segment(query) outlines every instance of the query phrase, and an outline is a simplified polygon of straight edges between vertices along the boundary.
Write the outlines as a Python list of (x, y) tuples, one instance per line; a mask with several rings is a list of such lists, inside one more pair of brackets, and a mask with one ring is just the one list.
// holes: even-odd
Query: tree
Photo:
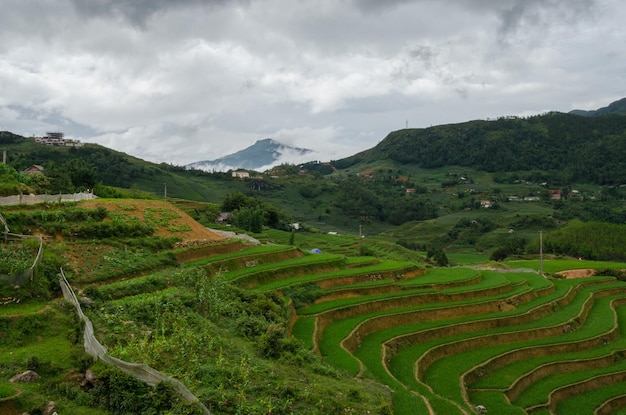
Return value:
[(243, 207), (248, 207), (252, 205), (253, 198), (246, 196), (240, 192), (235, 193), (227, 194), (221, 206), (221, 210), (225, 212), (232, 212), (237, 210)]
[(67, 162), (63, 167), (66, 169), (73, 186), (78, 190), (92, 189), (96, 183), (96, 170), (93, 165), (80, 158), (74, 158)]
[(254, 207), (243, 207), (233, 212), (233, 223), (238, 227), (247, 231), (258, 233), (262, 231), (265, 220), (264, 210), (259, 206)]
[(443, 249), (431, 247), (427, 252), (427, 258), (434, 262), (437, 266), (441, 266), (441, 267), (449, 265), (449, 261)]

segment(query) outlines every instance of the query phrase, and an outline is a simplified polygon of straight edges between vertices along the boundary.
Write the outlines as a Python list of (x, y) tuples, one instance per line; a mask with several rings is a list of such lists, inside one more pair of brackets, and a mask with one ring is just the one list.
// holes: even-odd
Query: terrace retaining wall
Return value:
[(46, 195), (35, 195), (31, 194), (27, 195), (16, 195), (4, 197), (0, 197), (0, 205), (29, 205), (43, 203), (49, 203), (72, 202), (84, 200), (91, 200), (99, 198), (90, 192), (78, 192), (80, 193), (68, 194)]

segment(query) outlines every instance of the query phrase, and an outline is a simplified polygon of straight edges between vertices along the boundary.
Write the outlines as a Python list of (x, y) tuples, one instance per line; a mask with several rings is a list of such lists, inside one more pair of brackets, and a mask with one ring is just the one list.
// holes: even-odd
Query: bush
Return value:
[(169, 383), (162, 382), (153, 387), (115, 368), (108, 367), (98, 375), (98, 379), (92, 393), (95, 402), (110, 413), (115, 415), (136, 414), (158, 414), (165, 413), (173, 415), (200, 415), (204, 413), (201, 407), (196, 403), (185, 403)]
[(501, 247), (494, 250), (489, 259), (494, 261), (498, 261), (498, 262), (503, 260), (508, 256), (509, 252), (508, 248)]
[(304, 307), (310, 304), (313, 304), (316, 299), (324, 295), (324, 291), (315, 283), (310, 283), (297, 286), (289, 287), (285, 288), (283, 292), (285, 296), (292, 299), (294, 308), (299, 309)]

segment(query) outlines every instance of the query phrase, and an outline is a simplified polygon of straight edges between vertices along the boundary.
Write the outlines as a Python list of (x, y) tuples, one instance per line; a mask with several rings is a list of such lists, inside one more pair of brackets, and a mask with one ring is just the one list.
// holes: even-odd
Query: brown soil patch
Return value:
[(15, 403), (12, 399), (15, 397), (16, 396), (12, 396), (14, 397), (8, 398), (12, 400), (3, 401), (0, 401), (0, 413), (7, 415), (18, 415), (22, 413), (23, 412), (19, 411)]
[(207, 243), (226, 240), (227, 238), (222, 235), (212, 232), (204, 226), (197, 222), (184, 211), (169, 203), (163, 201), (145, 200), (109, 200), (105, 201), (95, 200), (81, 202), (81, 207), (91, 207), (96, 208), (100, 206), (105, 207), (108, 211), (119, 212), (129, 216), (135, 216), (144, 222), (147, 212), (152, 212), (157, 216), (159, 211), (164, 210), (177, 215), (177, 218), (169, 219), (168, 226), (163, 226), (158, 228), (155, 233), (160, 236), (169, 237), (181, 237), (184, 244), (192, 244), (196, 242), (203, 241)]
[(557, 272), (556, 274), (564, 277), (568, 279), (573, 278), (578, 278), (594, 276), (595, 274), (595, 270), (593, 269), (578, 269), (574, 270), (569, 270)]

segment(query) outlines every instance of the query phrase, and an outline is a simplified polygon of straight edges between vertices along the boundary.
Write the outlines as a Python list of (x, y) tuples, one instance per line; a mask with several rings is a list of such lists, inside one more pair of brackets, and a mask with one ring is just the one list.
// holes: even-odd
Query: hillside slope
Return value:
[(622, 156), (626, 151), (626, 117), (618, 115), (608, 115), (604, 117), (583, 117), (570, 114), (550, 113), (544, 115), (525, 118), (502, 118), (492, 121), (475, 121), (417, 129), (406, 129), (393, 132), (373, 148), (336, 162), (336, 166), (343, 169), (366, 162), (388, 160), (407, 165), (413, 165), (426, 169), (432, 169), (447, 166), (464, 166), (492, 173), (539, 170), (548, 172), (563, 183), (582, 182), (609, 185), (626, 183), (626, 161)]
[(613, 102), (607, 106), (600, 108), (596, 110), (573, 110), (568, 113), (582, 116), (594, 117), (612, 114), (626, 114), (626, 97), (619, 100), (614, 102)]

